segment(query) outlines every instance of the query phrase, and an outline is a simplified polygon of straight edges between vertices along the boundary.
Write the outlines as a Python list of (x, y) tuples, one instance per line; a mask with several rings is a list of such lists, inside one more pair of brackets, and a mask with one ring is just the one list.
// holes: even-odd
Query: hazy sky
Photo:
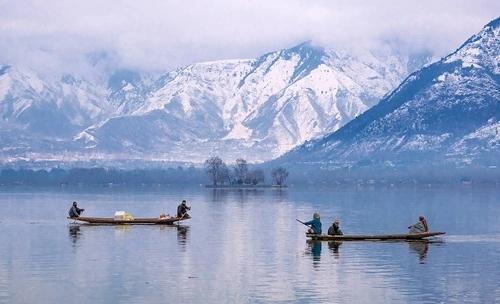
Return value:
[(99, 68), (127, 67), (144, 71), (159, 70), (168, 70), (202, 61), (242, 58), (255, 58), (268, 52), (289, 48), (309, 39), (320, 45), (339, 48), (358, 46), (374, 47), (381, 41), (397, 41), (412, 49), (428, 49), (441, 56), (453, 51), (490, 21), (500, 17), (500, 0), (368, 0), (364, 1), (350, 0), (178, 0), (88, 0), (82, 1), (60, 0), (0, 0), (0, 63), (23, 66), (39, 70), (81, 73), (91, 64)]

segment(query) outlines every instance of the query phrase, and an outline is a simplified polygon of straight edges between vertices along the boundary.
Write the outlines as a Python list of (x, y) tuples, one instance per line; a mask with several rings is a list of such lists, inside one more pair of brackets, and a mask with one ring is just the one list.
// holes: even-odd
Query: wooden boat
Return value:
[(427, 233), (411, 234), (397, 234), (375, 235), (331, 235), (323, 234), (319, 235), (306, 233), (308, 234), (305, 235), (313, 240), (328, 241), (363, 241), (367, 240), (380, 241), (401, 241), (420, 240), (424, 240), (427, 238), (445, 234), (445, 232), (425, 232)]
[(68, 217), (68, 219), (78, 221), (85, 222), (90, 224), (109, 225), (173, 225), (174, 223), (186, 220), (190, 218), (180, 218), (176, 217), (164, 218), (135, 218), (132, 220), (125, 220), (110, 218), (88, 217), (84, 217), (72, 218)]

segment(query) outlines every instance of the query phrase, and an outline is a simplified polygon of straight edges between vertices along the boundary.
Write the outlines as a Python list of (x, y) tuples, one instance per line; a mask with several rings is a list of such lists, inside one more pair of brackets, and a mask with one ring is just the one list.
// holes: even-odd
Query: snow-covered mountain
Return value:
[(203, 162), (207, 157), (216, 155), (229, 160), (243, 158), (253, 161), (264, 161), (275, 157), (306, 141), (337, 129), (372, 106), (410, 73), (416, 59), (420, 67), (429, 60), (429, 56), (404, 56), (394, 50), (385, 49), (378, 52), (329, 50), (315, 47), (307, 42), (294, 48), (270, 53), (256, 59), (246, 60), (230, 60), (195, 64), (172, 72), (159, 79), (155, 85), (158, 89), (150, 92), (142, 106), (128, 115), (117, 116), (88, 128), (75, 137), (87, 150), (103, 153), (120, 154), (132, 153), (150, 159), (157, 158), (172, 160)]
[(2, 116), (1, 122), (24, 130), (42, 137), (50, 136), (56, 138), (70, 136), (83, 127), (88, 125), (101, 118), (103, 114), (109, 111), (106, 100), (101, 100), (101, 94), (95, 91), (93, 86), (88, 83), (70, 76), (64, 76), (59, 79), (42, 79), (32, 71), (6, 66), (0, 69), (0, 112)]
[(317, 164), (332, 167), (351, 162), (375, 163), (410, 162), (425, 163), (429, 165), (440, 164), (496, 166), (500, 164), (500, 17), (486, 25), (483, 30), (469, 39), (453, 53), (445, 57), (440, 61), (427, 66), (409, 76), (399, 87), (373, 107), (335, 132), (323, 138), (308, 142), (280, 158), (280, 162)]
[[(111, 75), (100, 85), (77, 76), (67, 75), (56, 77), (43, 77), (30, 70), (9, 66), (3, 66), (0, 70), (0, 129), (1, 133), (0, 142), (2, 149), (0, 154), (4, 160), (15, 161), (15, 159), (35, 158), (56, 159), (70, 151), (74, 151), (73, 137), (84, 129), (111, 116), (124, 114), (133, 110), (138, 94), (132, 94), (135, 89), (130, 89), (131, 85), (122, 81), (116, 84), (112, 81), (117, 75)], [(140, 86), (144, 86), (145, 80), (140, 80)], [(144, 89), (138, 93), (144, 94)]]
[(272, 159), (306, 141), (336, 130), (377, 103), (382, 97), (393, 89), (411, 72), (429, 62), (430, 56), (426, 54), (414, 56), (390, 47), (376, 51), (360, 50), (337, 50), (318, 48), (309, 43), (304, 43), (292, 48), (266, 54), (257, 59), (239, 60), (227, 60), (194, 64), (159, 76), (141, 74), (131, 71), (118, 71), (97, 81), (67, 75), (55, 78), (42, 77), (29, 70), (7, 66), (0, 69), (0, 126), (2, 134), (0, 141), (2, 158), (75, 159), (84, 160), (94, 158), (105, 160), (130, 159), (199, 162), (216, 155), (229, 161), (239, 158), (254, 162)]

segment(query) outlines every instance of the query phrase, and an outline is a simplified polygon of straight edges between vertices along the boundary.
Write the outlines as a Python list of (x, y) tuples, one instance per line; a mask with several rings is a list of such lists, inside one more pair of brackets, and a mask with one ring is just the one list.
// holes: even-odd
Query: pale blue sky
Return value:
[(452, 52), (470, 36), (479, 31), (487, 23), (500, 16), (500, 0), (386, 0), (372, 1), (350, 0), (182, 0), (93, 0), (79, 1), (57, 0), (7, 0), (0, 3), (0, 63), (22, 66), (44, 71), (79, 73), (86, 71), (89, 63), (95, 63), (100, 68), (126, 67), (146, 71), (159, 70), (166, 71), (197, 62), (225, 59), (254, 58), (271, 51), (288, 48), (309, 39), (320, 45), (339, 48), (358, 47), (377, 47), (381, 41), (397, 41), (414, 50), (428, 49), (441, 56)]

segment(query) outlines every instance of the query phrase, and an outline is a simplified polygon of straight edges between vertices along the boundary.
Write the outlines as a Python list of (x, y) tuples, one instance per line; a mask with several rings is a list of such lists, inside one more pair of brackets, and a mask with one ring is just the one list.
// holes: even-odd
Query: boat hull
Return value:
[(400, 241), (413, 240), (423, 240), (427, 238), (445, 234), (445, 232), (426, 232), (428, 233), (412, 234), (398, 234), (376, 235), (329, 235), (323, 234), (319, 235), (315, 234), (307, 234), (305, 235), (313, 240), (328, 241), (363, 241), (367, 240), (380, 241), (395, 241), (402, 240)]
[(173, 225), (174, 223), (182, 221), (189, 218), (180, 218), (176, 217), (170, 218), (161, 218), (163, 219), (155, 218), (136, 218), (133, 220), (117, 220), (113, 218), (84, 217), (72, 218), (68, 218), (68, 219), (87, 223), (91, 224), (108, 225)]

